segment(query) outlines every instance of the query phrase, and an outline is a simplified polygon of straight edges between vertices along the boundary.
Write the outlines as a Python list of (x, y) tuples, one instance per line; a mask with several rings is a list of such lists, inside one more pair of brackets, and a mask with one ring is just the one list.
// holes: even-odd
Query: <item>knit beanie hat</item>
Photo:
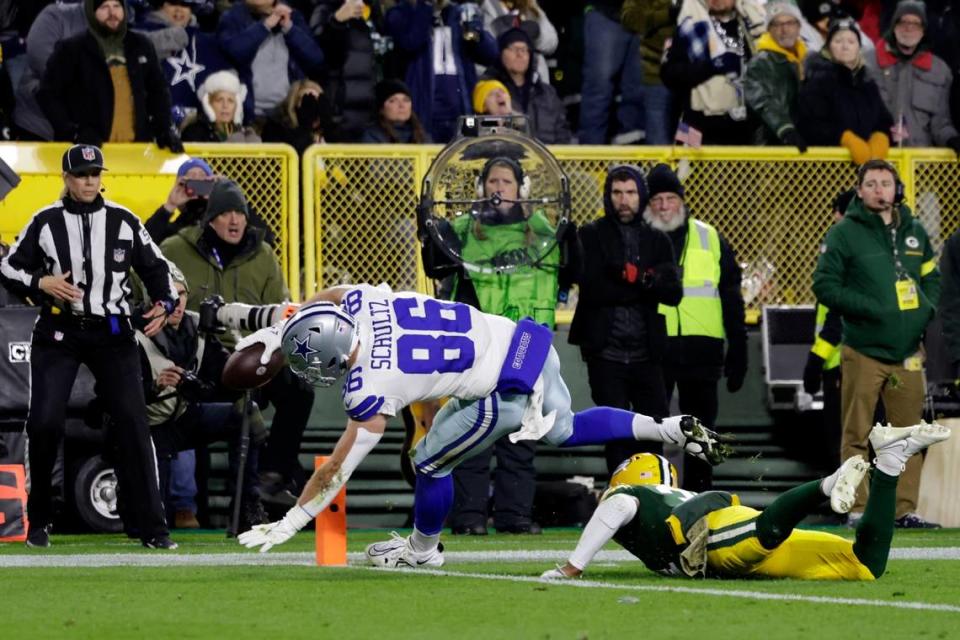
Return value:
[(825, 42), (825, 46), (828, 46), (832, 39), (839, 31), (846, 30), (852, 31), (855, 35), (859, 43), (862, 45), (862, 36), (854, 21), (849, 18), (843, 18), (841, 19), (832, 20), (829, 25), (827, 36)]
[(183, 177), (191, 168), (201, 168), (208, 177), (213, 175), (213, 170), (207, 162), (200, 158), (190, 158), (179, 167), (177, 171), (177, 177)]
[(404, 94), (412, 99), (412, 95), (408, 86), (402, 81), (395, 79), (384, 79), (377, 83), (375, 87), (375, 102), (377, 110), (382, 109), (384, 103), (392, 96), (398, 94)]
[(210, 194), (206, 210), (201, 223), (205, 225), (221, 214), (228, 211), (237, 211), (249, 216), (246, 199), (239, 185), (233, 180), (225, 179), (216, 182)]
[(501, 34), (497, 40), (497, 44), (500, 51), (502, 51), (511, 45), (516, 42), (524, 42), (533, 52), (533, 42), (526, 30), (520, 27), (512, 27)]
[(492, 79), (480, 80), (475, 86), (473, 93), (473, 103), (474, 113), (479, 114), (484, 113), (484, 104), (490, 93), (496, 89), (500, 89), (509, 94), (507, 87), (500, 81)]
[(927, 20), (926, 9), (924, 3), (918, 0), (901, 0), (896, 6), (891, 23), (891, 27), (895, 27), (898, 21), (905, 15), (913, 15), (919, 17), (924, 28), (927, 29)]
[(800, 21), (802, 20), (802, 15), (798, 6), (789, 0), (773, 0), (766, 5), (765, 27), (769, 28), (770, 22), (779, 15), (786, 15), (792, 17)]
[(205, 114), (211, 123), (216, 120), (215, 114), (211, 100), (215, 93), (222, 91), (234, 94), (237, 102), (233, 123), (237, 125), (242, 125), (244, 116), (243, 105), (247, 95), (247, 87), (241, 83), (236, 72), (229, 70), (223, 70), (212, 73), (206, 78), (197, 91), (198, 97)]
[(674, 193), (682, 198), (684, 195), (684, 189), (677, 175), (668, 165), (662, 163), (656, 165), (647, 175), (648, 198), (651, 198), (660, 193)]

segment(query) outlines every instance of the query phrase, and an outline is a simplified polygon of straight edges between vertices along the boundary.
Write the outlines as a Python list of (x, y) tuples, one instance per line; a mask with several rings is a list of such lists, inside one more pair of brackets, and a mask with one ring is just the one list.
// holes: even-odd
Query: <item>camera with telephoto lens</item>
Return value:
[(199, 308), (198, 330), (202, 333), (207, 334), (214, 334), (218, 335), (226, 332), (226, 328), (219, 320), (217, 316), (219, 309), (226, 305), (223, 297), (219, 295), (215, 295), (207, 298), (202, 301)]
[(213, 384), (207, 382), (202, 380), (193, 372), (185, 369), (180, 375), (180, 381), (176, 387), (179, 394), (186, 400), (192, 402), (200, 402), (211, 396), (215, 388)]

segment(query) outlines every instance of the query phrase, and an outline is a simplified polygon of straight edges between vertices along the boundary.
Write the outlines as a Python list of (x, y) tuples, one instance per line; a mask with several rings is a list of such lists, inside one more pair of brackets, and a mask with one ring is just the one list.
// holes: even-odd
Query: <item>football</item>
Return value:
[(286, 363), (282, 350), (278, 349), (272, 355), (268, 364), (261, 364), (260, 359), (264, 349), (264, 344), (256, 343), (244, 349), (236, 351), (230, 355), (224, 367), (222, 375), (222, 383), (227, 387), (233, 389), (244, 390), (257, 388), (269, 382), (281, 369)]

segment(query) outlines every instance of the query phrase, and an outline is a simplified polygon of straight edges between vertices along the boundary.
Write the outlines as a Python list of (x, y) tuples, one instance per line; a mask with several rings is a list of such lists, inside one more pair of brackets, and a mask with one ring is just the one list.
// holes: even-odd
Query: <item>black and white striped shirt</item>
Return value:
[(177, 296), (170, 273), (170, 266), (137, 217), (128, 209), (98, 196), (94, 203), (84, 204), (65, 198), (39, 210), (32, 217), (0, 265), (0, 275), (30, 290), (36, 296), (40, 296), (39, 281), (42, 276), (71, 273), (69, 280), (83, 291), (82, 300), (70, 304), (74, 314), (102, 316), (114, 315), (129, 316), (131, 287), (129, 273), (131, 266), (143, 282), (152, 301), (176, 302)]

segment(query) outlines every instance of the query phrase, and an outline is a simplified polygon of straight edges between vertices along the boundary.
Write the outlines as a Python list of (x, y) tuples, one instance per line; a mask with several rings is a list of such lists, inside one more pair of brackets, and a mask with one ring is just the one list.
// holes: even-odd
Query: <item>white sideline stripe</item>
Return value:
[[(9, 555), (0, 555), (0, 568), (65, 568), (137, 566), (145, 567), (192, 566), (298, 566), (313, 566), (315, 562), (314, 552), (272, 552), (264, 554), (249, 552), (224, 553), (182, 554), (168, 552), (62, 555), (44, 555), (34, 552), (29, 554)], [(570, 552), (566, 549), (552, 550), (504, 551), (448, 551), (444, 553), (446, 560), (460, 563), (529, 562), (555, 562), (565, 560)], [(960, 547), (907, 547), (891, 549), (890, 558), (896, 560), (960, 560)], [(635, 558), (625, 550), (599, 551), (594, 562), (636, 562)], [(348, 553), (348, 561), (357, 564), (365, 562), (364, 552)]]

